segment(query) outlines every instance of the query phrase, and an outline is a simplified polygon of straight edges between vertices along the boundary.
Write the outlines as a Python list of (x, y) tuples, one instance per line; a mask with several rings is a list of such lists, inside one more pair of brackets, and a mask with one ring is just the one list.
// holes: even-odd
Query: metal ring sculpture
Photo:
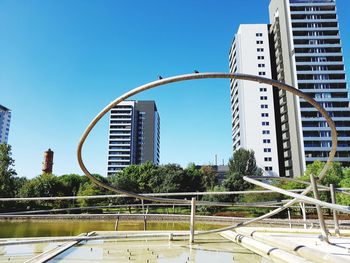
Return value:
[[(182, 81), (198, 79), (211, 79), (215, 78), (222, 79), (228, 79), (247, 80), (267, 84), (272, 86), (292, 93), (297, 96), (302, 98), (316, 108), (320, 112), (327, 122), (331, 130), (332, 140), (332, 145), (327, 162), (318, 176), (319, 180), (323, 179), (330, 167), (335, 155), (337, 144), (337, 134), (335, 124), (325, 109), (313, 99), (301, 91), (293, 87), (278, 81), (252, 75), (235, 73), (195, 73), (193, 74), (189, 74), (176, 76), (155, 81), (138, 87), (124, 94), (110, 103), (95, 117), (87, 127), (79, 142), (77, 150), (77, 156), (79, 164), (82, 170), (89, 179), (99, 186), (114, 192), (143, 200), (171, 203), (189, 203), (191, 200), (184, 200), (152, 197), (126, 191), (122, 189), (118, 189), (102, 182), (97, 179), (89, 172), (84, 163), (82, 157), (82, 151), (83, 145), (90, 132), (101, 118), (114, 107), (126, 99), (143, 91), (167, 84)], [(310, 185), (298, 196), (293, 196), (294, 198), (282, 206), (268, 213), (256, 218), (249, 220), (245, 222), (222, 228), (206, 231), (199, 231), (195, 234), (201, 234), (214, 233), (233, 229), (237, 227), (244, 226), (252, 223), (272, 216), (280, 212), (298, 202), (300, 196), (305, 196), (312, 189)]]

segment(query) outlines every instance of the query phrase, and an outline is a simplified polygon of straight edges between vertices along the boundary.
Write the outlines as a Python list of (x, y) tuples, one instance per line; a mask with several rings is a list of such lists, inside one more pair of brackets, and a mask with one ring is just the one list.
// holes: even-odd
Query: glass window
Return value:
[(262, 104), (261, 107), (263, 109), (267, 109), (268, 107), (268, 105), (264, 104)]
[(267, 113), (261, 113), (261, 117), (268, 117), (270, 115)]
[(269, 126), (269, 122), (262, 122), (262, 125), (265, 126)]
[(264, 152), (271, 152), (271, 148), (264, 148)]
[(267, 96), (260, 96), (260, 100), (267, 100)]
[(263, 129), (262, 134), (270, 134), (270, 131), (268, 130), (264, 130)]
[(259, 72), (258, 74), (261, 76), (265, 76), (266, 74), (266, 72)]

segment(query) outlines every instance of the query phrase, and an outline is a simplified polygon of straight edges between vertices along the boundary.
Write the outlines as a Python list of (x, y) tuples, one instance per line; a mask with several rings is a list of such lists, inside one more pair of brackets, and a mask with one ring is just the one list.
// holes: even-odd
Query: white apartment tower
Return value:
[(10, 125), (11, 115), (11, 111), (7, 108), (1, 105), (0, 106), (0, 143), (6, 143), (8, 142), (8, 138)]
[[(273, 35), (276, 61), (277, 79), (295, 87), (312, 97), (326, 109), (335, 122), (337, 128), (339, 141), (335, 161), (341, 162), (343, 166), (350, 166), (350, 119), (349, 96), (347, 87), (335, 0), (271, 0), (269, 5), (270, 21), (272, 25), (270, 30)], [(303, 173), (306, 165), (316, 160), (326, 161), (331, 147), (331, 131), (323, 117), (309, 104), (302, 99), (280, 90), (279, 94), (284, 158), (283, 164), (287, 176), (297, 176)]]
[[(231, 101), (232, 123), (233, 152), (243, 147), (245, 149), (254, 150), (256, 159), (257, 165), (266, 171), (269, 175), (279, 176), (279, 163), (275, 120), (274, 93), (272, 86), (243, 80), (231, 80), (230, 87)], [(269, 32), (267, 24), (250, 24), (248, 25), (241, 25), (236, 33), (230, 50), (229, 59), (231, 73), (242, 73), (262, 76), (268, 78), (272, 78), (269, 42)]]
[(108, 162), (107, 175), (113, 175), (124, 168), (132, 164), (138, 164), (150, 161), (155, 164), (159, 164), (160, 141), (160, 120), (156, 105), (154, 101), (124, 101), (115, 107), (110, 111), (109, 142)]

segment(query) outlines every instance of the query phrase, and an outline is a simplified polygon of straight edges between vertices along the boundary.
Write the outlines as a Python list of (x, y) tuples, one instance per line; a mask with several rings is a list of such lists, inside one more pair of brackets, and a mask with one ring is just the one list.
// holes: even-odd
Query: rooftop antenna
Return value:
[(217, 166), (217, 154), (215, 154), (215, 166)]

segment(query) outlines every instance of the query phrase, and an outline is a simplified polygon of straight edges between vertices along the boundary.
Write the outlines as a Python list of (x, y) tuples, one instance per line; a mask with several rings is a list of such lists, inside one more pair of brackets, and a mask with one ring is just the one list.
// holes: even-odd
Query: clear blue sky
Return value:
[[(40, 174), (44, 151), (50, 147), (55, 151), (54, 173), (58, 175), (68, 173), (81, 173), (76, 160), (76, 148), (78, 141), (86, 126), (105, 105), (126, 91), (153, 80), (160, 74), (164, 77), (193, 72), (194, 68), (200, 71), (228, 71), (228, 51), (234, 34), (241, 23), (268, 23), (268, 0), (210, 0), (189, 0), (167, 1), (162, 0), (112, 1), (71, 0), (51, 1), (22, 1), (0, 0), (0, 103), (12, 110), (9, 142), (12, 146), (18, 175), (32, 177)], [(215, 153), (221, 163), (223, 158), (226, 163), (231, 154), (231, 127), (229, 85), (227, 80), (202, 80), (169, 85), (138, 95), (135, 99), (155, 100), (161, 117), (161, 163), (178, 163), (185, 166), (190, 162), (201, 164), (213, 162)], [(104, 118), (87, 142), (84, 153), (90, 171), (106, 175), (108, 118)], [(350, 69), (350, 19), (347, 13), (350, 8), (350, 0), (337, 0), (342, 40), (346, 65)]]

